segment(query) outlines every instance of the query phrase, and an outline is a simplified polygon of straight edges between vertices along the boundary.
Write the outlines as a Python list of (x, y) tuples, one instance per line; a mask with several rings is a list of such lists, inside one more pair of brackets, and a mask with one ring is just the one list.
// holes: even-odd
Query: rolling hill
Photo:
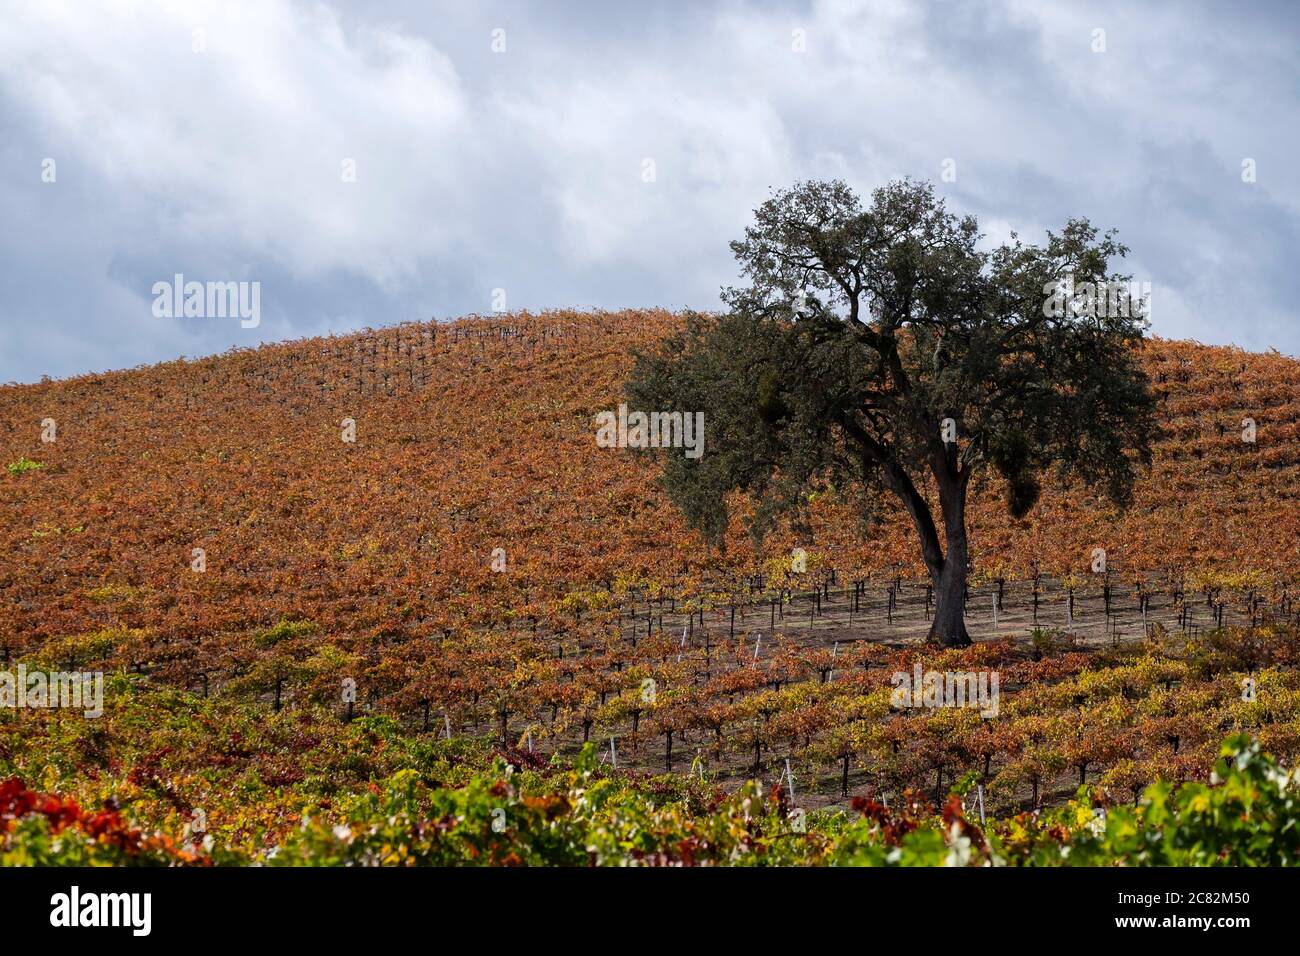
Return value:
[[(653, 348), (682, 318), (661, 310), (504, 316), (408, 325), (0, 390), (0, 659), (4, 667), (105, 673), (103, 719), (74, 720), (61, 710), (0, 711), (0, 833), (8, 816), (37, 828), (0, 837), (0, 859), (54, 853), (33, 807), (55, 807), (91, 835), (62, 861), (98, 860), (106, 833), (139, 857), (184, 862), (348, 858), (363, 851), (329, 824), (447, 813), (479, 821), (400, 852), (413, 858), (506, 861), (542, 850), (549, 820), (597, 772), (637, 808), (590, 825), (658, 828), (666, 860), (706, 853), (711, 826), (786, 827), (794, 779), (802, 808), (860, 806), (871, 842), (894, 827), (941, 827), (920, 802), (889, 816), (889, 795), (927, 792), (941, 805), (947, 785), (976, 778), (992, 813), (1064, 803), (1081, 782), (1131, 802), (1148, 782), (1205, 780), (1226, 733), (1246, 731), (1283, 761), (1300, 756), (1300, 683), (1295, 636), (1300, 478), (1300, 362), (1282, 356), (1153, 339), (1141, 355), (1159, 397), (1164, 432), (1132, 508), (1118, 515), (1083, 489), (1050, 484), (1026, 521), (1011, 521), (996, 483), (977, 487), (971, 509), (975, 572), (968, 615), (976, 646), (946, 653), (920, 645), (929, 608), (909, 527), (895, 514), (865, 535), (830, 488), (815, 497), (809, 529), (782, 528), (755, 551), (738, 506), (725, 553), (709, 552), (659, 491), (653, 458), (595, 444), (596, 413), (616, 407), (635, 351)], [(1001, 705), (995, 720), (969, 709), (895, 709), (890, 675), (922, 668), (1000, 675)], [(486, 845), (475, 835), (503, 786), (497, 757), (528, 772), (510, 804), (540, 829)], [(1061, 818), (1008, 818), (997, 833), (1020, 853), (1027, 826), (1050, 848), (1078, 823), (1072, 809)], [(772, 817), (759, 824), (737, 803), (724, 823), (709, 814), (766, 777)], [(1088, 573), (1094, 547), (1107, 549), (1110, 576)], [(794, 547), (807, 550), (808, 571), (789, 575)], [(840, 843), (811, 841), (806, 850), (824, 861)], [(1242, 419), (1255, 420), (1255, 442), (1242, 441)], [(411, 780), (429, 789), (412, 805)], [(102, 802), (107, 818), (78, 809)]]
[[(633, 349), (651, 347), (678, 319), (665, 312), (560, 313), (407, 325), (74, 379), (0, 388), (0, 494), (0, 639), (14, 650), (60, 636), (114, 625), (188, 638), (265, 628), (285, 616), (309, 619), (338, 637), (433, 633), (437, 628), (490, 624), (505, 613), (544, 614), (567, 595), (630, 580), (686, 595), (703, 580), (760, 570), (764, 560), (802, 544), (845, 573), (920, 571), (910, 530), (896, 515), (868, 539), (831, 499), (817, 502), (812, 539), (781, 533), (758, 555), (737, 521), (726, 555), (708, 554), (658, 489), (651, 458), (594, 445), (594, 415), (617, 406)], [(977, 574), (1024, 577), (1034, 561), (1048, 574), (1084, 570), (1096, 546), (1122, 576), (1172, 569), (1237, 576), (1271, 590), (1294, 585), (1300, 552), (1300, 361), (1281, 356), (1155, 339), (1142, 356), (1162, 401), (1165, 434), (1130, 511), (1119, 516), (1083, 490), (1051, 486), (1027, 521), (1007, 519), (997, 486), (978, 488), (970, 519)], [(1255, 444), (1241, 440), (1245, 416), (1258, 423)], [(495, 548), (504, 549), (507, 574), (491, 571)], [(342, 441), (343, 419), (355, 420), (355, 443)], [(54, 419), (56, 441), (41, 442), (44, 419)], [(194, 573), (195, 549), (203, 549), (206, 571)]]

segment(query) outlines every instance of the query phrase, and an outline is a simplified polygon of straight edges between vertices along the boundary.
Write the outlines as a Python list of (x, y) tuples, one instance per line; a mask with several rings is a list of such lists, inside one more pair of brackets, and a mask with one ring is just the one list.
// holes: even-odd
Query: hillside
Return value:
[[(895, 518), (867, 541), (831, 501), (819, 501), (812, 542), (780, 534), (759, 557), (738, 524), (726, 557), (708, 556), (658, 490), (650, 458), (594, 446), (592, 417), (617, 405), (632, 349), (648, 347), (677, 320), (661, 311), (471, 319), (449, 325), (413, 324), (64, 381), (0, 388), (0, 459), (39, 461), (40, 469), (0, 475), (0, 639), (13, 650), (62, 635), (118, 625), (188, 639), (270, 626), (283, 616), (310, 619), (338, 638), (428, 634), (463, 623), (490, 624), (506, 612), (545, 614), (556, 599), (624, 579), (687, 594), (703, 576), (760, 570), (763, 559), (803, 544), (824, 564), (854, 575), (903, 565), (905, 577), (918, 571), (910, 528)], [(976, 570), (987, 576), (1025, 576), (1035, 560), (1047, 574), (1086, 570), (1093, 547), (1106, 547), (1110, 566), (1123, 576), (1166, 569), (1235, 574), (1274, 593), (1295, 581), (1300, 544), (1300, 362), (1183, 342), (1153, 341), (1143, 358), (1162, 397), (1165, 434), (1131, 511), (1119, 517), (1081, 490), (1049, 489), (1026, 522), (1007, 519), (996, 488), (980, 488), (971, 513)], [(1257, 443), (1240, 441), (1244, 416), (1258, 422)], [(506, 551), (507, 574), (491, 573), (492, 550)], [(41, 443), (42, 419), (56, 421), (57, 441)], [(340, 440), (344, 418), (356, 420), (356, 443)], [(191, 571), (194, 548), (206, 551), (206, 572)]]
[[(1131, 510), (1118, 516), (1078, 489), (1051, 487), (1026, 522), (1008, 520), (998, 487), (979, 488), (972, 508), (976, 571), (967, 615), (976, 646), (946, 653), (921, 646), (930, 600), (914, 560), (911, 530), (895, 516), (865, 539), (830, 491), (814, 501), (811, 531), (781, 530), (756, 554), (738, 518), (725, 555), (706, 551), (657, 489), (653, 459), (595, 445), (593, 416), (617, 405), (634, 349), (650, 347), (680, 319), (663, 311), (611, 314), (552, 313), (400, 327), (0, 391), (0, 651), (5, 667), (102, 670), (107, 676), (103, 719), (76, 720), (57, 710), (0, 711), (0, 776), (21, 809), (37, 790), (129, 811), (162, 852), (205, 861), (204, 832), (238, 860), (263, 860), (289, 846), (309, 858), (338, 858), (328, 821), (388, 816), (371, 798), (405, 801), (412, 773), (429, 789), (412, 813), (489, 813), (499, 755), (534, 775), (517, 795), (529, 814), (574, 786), (573, 766), (597, 767), (678, 854), (682, 830), (726, 825), (707, 816), (752, 779), (787, 782), (768, 791), (775, 820), (786, 819), (791, 779), (807, 809), (861, 805), (877, 840), (890, 796), (923, 789), (939, 806), (957, 780), (978, 780), (991, 814), (1065, 803), (1081, 783), (1131, 803), (1152, 780), (1205, 781), (1226, 734), (1246, 731), (1279, 760), (1300, 758), (1300, 694), (1294, 602), (1300, 509), (1300, 362), (1280, 356), (1154, 340), (1142, 357), (1161, 396), (1165, 432)], [(992, 720), (971, 709), (895, 708), (890, 675), (922, 667), (1001, 675), (1001, 708)], [(453, 827), (451, 853), (480, 853), (480, 838)], [(1001, 834), (1022, 852), (1026, 821), (1016, 815)], [(1093, 548), (1107, 549), (1111, 574), (1088, 573)], [(808, 549), (808, 571), (788, 575), (793, 547)], [(24, 860), (34, 845), (11, 835), (0, 846)], [(1255, 418), (1258, 442), (1241, 442), (1241, 419)], [(490, 854), (531, 853), (505, 837)], [(42, 420), (54, 419), (56, 441), (41, 442)], [(1057, 840), (1046, 816), (1036, 839)]]

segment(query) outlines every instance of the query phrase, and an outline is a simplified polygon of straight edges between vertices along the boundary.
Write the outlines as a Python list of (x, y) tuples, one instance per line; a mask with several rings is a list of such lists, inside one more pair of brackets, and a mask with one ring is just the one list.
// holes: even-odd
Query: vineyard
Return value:
[[(1074, 794), (1085, 785), (1097, 807), (1136, 808), (1151, 783), (1207, 783), (1225, 737), (1246, 733), (1287, 767), (1300, 755), (1300, 362), (1282, 356), (1153, 339), (1140, 356), (1159, 398), (1163, 433), (1130, 509), (1120, 514), (1078, 486), (1053, 484), (1024, 520), (1009, 519), (1001, 486), (975, 486), (970, 512), (973, 572), (966, 609), (974, 647), (940, 652), (923, 644), (933, 600), (907, 520), (887, 509), (879, 527), (861, 528), (841, 488), (813, 494), (807, 526), (781, 526), (758, 547), (744, 531), (747, 502), (738, 499), (725, 550), (708, 549), (665, 498), (652, 456), (595, 445), (594, 416), (618, 406), (635, 352), (652, 347), (682, 321), (666, 311), (521, 315), (402, 326), (0, 391), (0, 656), (3, 666), (106, 673), (104, 716), (0, 709), (0, 822), (18, 834), (43, 800), (64, 826), (97, 829), (119, 850), (183, 862), (262, 859), (272, 851), (331, 859), (333, 826), (391, 815), (386, 800), (425, 820), (466, 819), (471, 800), (490, 828), (493, 787), (512, 791), (510, 814), (561, 815), (582, 780), (600, 780), (626, 812), (645, 814), (704, 859), (734, 834), (806, 811), (822, 855), (875, 853), (881, 831), (926, 831), (925, 818), (969, 826), (977, 858), (996, 841), (1002, 855), (1031, 857), (1050, 826), (1091, 816)], [(895, 707), (892, 675), (925, 671), (999, 674), (998, 709)], [(511, 845), (490, 840), (473, 851), (507, 863)], [(875, 836), (854, 836), (854, 813)]]

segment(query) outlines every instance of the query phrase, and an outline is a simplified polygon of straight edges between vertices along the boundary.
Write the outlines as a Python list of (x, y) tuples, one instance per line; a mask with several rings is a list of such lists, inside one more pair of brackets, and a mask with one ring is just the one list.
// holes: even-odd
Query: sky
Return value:
[[(862, 194), (895, 178), (931, 179), (954, 212), (975, 214), (990, 244), (1017, 234), (1035, 243), (1076, 215), (1115, 229), (1132, 251), (1122, 270), (1151, 285), (1153, 333), (1300, 355), (1300, 166), (1300, 4), (1285, 2), (899, 2), (443, 3), (426, 0), (317, 3), (277, 0), (157, 3), (0, 0), (0, 382), (31, 382), (413, 320), (550, 308), (719, 308), (718, 289), (739, 280), (729, 247), (770, 192), (809, 178), (842, 178)], [(155, 283), (185, 281), (259, 283), (258, 324), (227, 316), (158, 315)]]

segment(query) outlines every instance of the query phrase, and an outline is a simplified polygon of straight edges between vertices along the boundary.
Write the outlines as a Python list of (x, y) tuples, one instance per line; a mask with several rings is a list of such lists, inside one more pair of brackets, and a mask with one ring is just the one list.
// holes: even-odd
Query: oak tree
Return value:
[(965, 513), (972, 477), (989, 472), (1004, 480), (1009, 511), (1019, 519), (1035, 505), (1046, 469), (1099, 488), (1119, 506), (1128, 503), (1139, 465), (1149, 463), (1156, 407), (1136, 353), (1147, 327), (1145, 298), (1135, 294), (1129, 277), (1110, 270), (1128, 252), (1112, 232), (1101, 234), (1085, 219), (1073, 219), (1039, 246), (1012, 237), (996, 246), (984, 243), (974, 217), (953, 215), (928, 184), (905, 180), (877, 189), (866, 207), (844, 182), (808, 182), (776, 193), (756, 210), (755, 222), (732, 247), (747, 285), (722, 292), (729, 310), (721, 316), (689, 315), (684, 328), (651, 353), (640, 354), (626, 388), (629, 402), (640, 409), (705, 413), (704, 454), (663, 453), (665, 487), (692, 526), (720, 545), (728, 522), (726, 495), (736, 489), (751, 493), (758, 505), (752, 530), (760, 537), (777, 514), (802, 514), (812, 490), (830, 487), (853, 501), (863, 517), (878, 516), (881, 490), (909, 514), (935, 591), (936, 607), (929, 639), (947, 647), (970, 643), (963, 612), (970, 553)]

